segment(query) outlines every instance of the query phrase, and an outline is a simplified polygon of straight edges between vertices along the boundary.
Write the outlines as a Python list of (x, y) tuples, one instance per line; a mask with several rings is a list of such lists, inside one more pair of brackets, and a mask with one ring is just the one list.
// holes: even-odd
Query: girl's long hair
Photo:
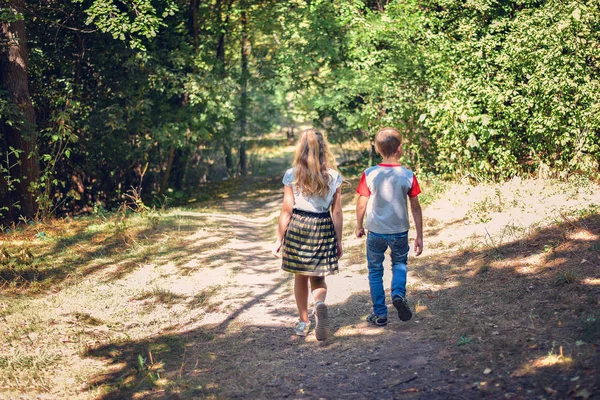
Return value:
[(314, 129), (307, 129), (302, 132), (299, 140), (297, 144), (294, 162), (295, 170), (294, 182), (304, 196), (316, 195), (321, 197), (326, 196), (330, 189), (330, 176), (328, 172), (329, 168), (336, 168), (335, 163), (335, 158), (331, 152), (328, 144), (322, 133)]

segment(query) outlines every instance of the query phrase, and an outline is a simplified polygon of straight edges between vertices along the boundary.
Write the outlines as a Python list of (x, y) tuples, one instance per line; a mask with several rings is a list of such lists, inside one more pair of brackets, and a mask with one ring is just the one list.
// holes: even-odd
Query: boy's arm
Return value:
[(283, 203), (278, 222), (278, 227), (277, 238), (273, 250), (273, 256), (278, 257), (284, 236), (287, 230), (292, 215), (294, 202), (294, 195), (292, 189), (288, 186), (284, 186), (284, 196)]
[(365, 233), (364, 231), (363, 222), (367, 204), (369, 197), (359, 195), (356, 206), (356, 215), (357, 223), (355, 232), (355, 236), (358, 238), (362, 237)]
[(343, 254), (342, 238), (343, 228), (343, 215), (341, 197), (341, 188), (338, 188), (335, 193), (332, 205), (332, 223), (333, 221), (337, 242), (337, 252), (338, 258), (341, 258)]
[(417, 256), (421, 254), (423, 250), (423, 239), (422, 216), (422, 212), (420, 204), (417, 196), (409, 197), (410, 201), (411, 210), (413, 218), (415, 225), (417, 235), (415, 239), (414, 246), (415, 255)]

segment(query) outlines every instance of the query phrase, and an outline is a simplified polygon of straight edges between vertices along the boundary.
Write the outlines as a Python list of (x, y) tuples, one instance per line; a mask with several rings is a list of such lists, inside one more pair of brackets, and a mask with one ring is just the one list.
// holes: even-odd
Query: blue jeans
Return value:
[(409, 249), (408, 238), (408, 232), (393, 234), (381, 234), (369, 232), (366, 241), (370, 291), (373, 304), (373, 312), (379, 316), (387, 316), (387, 308), (385, 300), (385, 292), (383, 284), (383, 276), (384, 272), (383, 263), (385, 255), (384, 254), (388, 247), (391, 249), (392, 271), (391, 294), (393, 298), (399, 295), (404, 297), (406, 292), (407, 270), (407, 261)]

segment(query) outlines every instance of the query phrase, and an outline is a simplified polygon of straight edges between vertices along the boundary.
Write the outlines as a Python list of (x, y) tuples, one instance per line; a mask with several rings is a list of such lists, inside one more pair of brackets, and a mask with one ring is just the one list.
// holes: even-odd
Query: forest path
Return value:
[[(217, 213), (203, 214), (206, 225), (226, 229), (219, 236), (228, 238), (228, 242), (218, 248), (200, 253), (192, 262), (199, 266), (213, 265), (213, 269), (205, 274), (203, 289), (214, 293), (209, 300), (214, 304), (194, 329), (182, 335), (186, 350), (186, 359), (195, 360), (193, 370), (171, 371), (173, 381), (177, 375), (186, 380), (191, 390), (180, 393), (181, 398), (201, 398), (212, 395), (227, 398), (394, 398), (400, 396), (404, 398), (463, 398), (451, 393), (440, 370), (437, 355), (440, 345), (419, 339), (419, 317), (407, 322), (401, 322), (391, 307), (389, 324), (386, 328), (374, 327), (363, 319), (371, 311), (365, 262), (359, 258), (340, 259), (340, 274), (326, 278), (329, 289), (327, 299), (332, 326), (330, 339), (317, 343), (312, 329), (307, 339), (295, 336), (292, 331), (297, 315), (293, 294), (293, 277), (280, 269), (281, 261), (273, 257), (271, 250), (281, 199), (280, 194), (266, 197), (258, 201), (231, 200), (219, 202), (219, 210), (232, 210), (229, 214)], [(364, 241), (346, 237), (345, 244), (348, 249), (364, 246)], [(346, 222), (353, 218), (354, 208), (350, 204), (344, 208)], [(197, 213), (187, 211), (182, 218), (193, 218)], [(386, 283), (388, 289), (390, 277), (388, 269)]]

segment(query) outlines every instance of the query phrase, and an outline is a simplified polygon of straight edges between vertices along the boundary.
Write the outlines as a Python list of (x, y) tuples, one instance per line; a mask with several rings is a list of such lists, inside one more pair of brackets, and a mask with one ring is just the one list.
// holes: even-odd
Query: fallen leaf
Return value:
[(557, 394), (557, 391), (550, 387), (545, 387), (544, 389), (548, 394), (553, 395)]
[(492, 371), (492, 369), (488, 368), (487, 368), (483, 371), (484, 375), (485, 373), (486, 375), (491, 373)]
[(574, 397), (577, 398), (589, 399), (591, 395), (590, 395), (589, 391), (586, 390), (588, 389), (580, 389), (575, 393)]

